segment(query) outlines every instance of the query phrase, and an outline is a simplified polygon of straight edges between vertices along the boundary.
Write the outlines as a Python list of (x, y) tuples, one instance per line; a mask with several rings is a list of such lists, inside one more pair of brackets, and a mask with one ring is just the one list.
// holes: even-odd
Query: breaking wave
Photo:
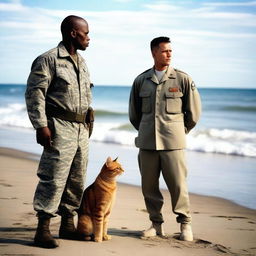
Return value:
[[(210, 128), (210, 129), (196, 129), (187, 136), (187, 146), (188, 150), (210, 153), (217, 153), (231, 155), (235, 155), (251, 157), (256, 157), (256, 132), (243, 131), (239, 130)], [(112, 143), (129, 146), (134, 146), (134, 140), (137, 135), (137, 131), (128, 122), (127, 117), (125, 122), (114, 122), (114, 116), (125, 117), (127, 113), (96, 110), (96, 116), (99, 120), (97, 123), (97, 118), (94, 126), (94, 130), (91, 139), (95, 141), (106, 143)], [(25, 104), (19, 103), (13, 103), (0, 108), (0, 126), (20, 127), (27, 128), (32, 128), (31, 124), (27, 115)], [(111, 117), (106, 119), (100, 117)]]

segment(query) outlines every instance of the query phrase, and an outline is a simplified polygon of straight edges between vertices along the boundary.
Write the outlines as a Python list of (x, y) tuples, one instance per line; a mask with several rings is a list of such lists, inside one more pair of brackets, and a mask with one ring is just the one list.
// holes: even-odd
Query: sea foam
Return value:
[[(229, 129), (211, 128), (204, 129), (195, 127), (187, 136), (187, 149), (189, 150), (210, 153), (216, 153), (252, 157), (256, 157), (256, 132), (245, 131)], [(137, 132), (128, 121), (123, 113), (119, 113), (119, 115), (124, 116), (120, 122), (114, 118), (112, 113), (98, 111), (91, 140), (106, 143), (111, 143), (128, 146), (134, 146), (134, 142)], [(27, 128), (33, 128), (28, 117), (25, 104), (21, 103), (12, 103), (0, 108), (0, 126), (18, 127)], [(111, 117), (106, 118), (106, 115), (110, 115)]]
[(19, 127), (28, 128), (32, 128), (32, 126), (28, 117), (25, 104), (19, 103), (11, 103), (13, 104), (8, 104), (4, 107), (0, 107), (0, 117), (1, 115), (0, 121), (0, 125), (5, 126)]
[(187, 137), (188, 149), (196, 151), (227, 154), (245, 156), (256, 157), (256, 133), (254, 132), (241, 131), (226, 129), (215, 129), (211, 129), (199, 130), (192, 131)]
[[(195, 129), (194, 131), (192, 130), (187, 136), (187, 149), (189, 150), (210, 153), (215, 153), (235, 155), (245, 156), (252, 157), (256, 157), (256, 132), (251, 132), (241, 131), (225, 129), (211, 129), (199, 130)], [(126, 129), (122, 130), (118, 128), (123, 126), (120, 124), (104, 123), (96, 124), (91, 139), (95, 141), (108, 143), (112, 143), (129, 146), (134, 146), (134, 140), (138, 133), (134, 130), (130, 131)]]

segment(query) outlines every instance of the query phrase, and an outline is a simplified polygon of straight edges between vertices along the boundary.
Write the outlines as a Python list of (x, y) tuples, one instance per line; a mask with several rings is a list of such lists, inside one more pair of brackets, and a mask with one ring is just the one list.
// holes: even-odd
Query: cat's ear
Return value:
[(118, 158), (117, 156), (115, 160), (112, 161), (115, 162), (116, 162)]
[(112, 161), (111, 157), (108, 157), (106, 161), (106, 165), (108, 168), (109, 165)]

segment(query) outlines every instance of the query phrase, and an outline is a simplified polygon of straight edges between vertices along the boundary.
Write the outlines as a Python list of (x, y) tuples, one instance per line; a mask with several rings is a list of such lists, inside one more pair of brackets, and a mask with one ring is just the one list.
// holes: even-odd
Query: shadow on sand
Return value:
[(35, 232), (36, 229), (34, 228), (20, 227), (0, 227), (0, 232), (1, 236), (0, 240), (0, 244), (17, 244), (29, 246), (33, 246), (33, 236)]

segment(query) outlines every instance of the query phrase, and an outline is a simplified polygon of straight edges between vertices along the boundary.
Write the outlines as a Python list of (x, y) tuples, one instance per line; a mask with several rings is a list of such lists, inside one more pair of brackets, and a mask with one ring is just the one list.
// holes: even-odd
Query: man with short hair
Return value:
[(39, 182), (34, 197), (34, 208), (37, 213), (38, 221), (38, 225), (34, 241), (37, 246), (48, 248), (53, 248), (58, 247), (58, 243), (52, 236), (49, 229), (50, 218), (61, 215), (61, 224), (59, 233), (59, 237), (65, 239), (76, 239), (76, 234), (73, 217), (80, 205), (84, 188), (85, 176), (88, 158), (88, 149), (89, 125), (86, 119), (91, 102), (91, 84), (87, 67), (84, 60), (77, 50), (84, 50), (88, 47), (90, 38), (88, 37), (89, 29), (87, 21), (80, 17), (72, 15), (65, 18), (61, 23), (62, 40), (56, 48), (52, 49), (36, 58), (32, 65), (31, 72), (28, 78), (27, 85), (27, 89), (25, 94), (28, 114), (33, 126), (36, 130), (37, 140), (44, 148), (39, 165), (37, 174), (39, 178)]
[(196, 124), (199, 119), (201, 111), (201, 103), (199, 94), (194, 82), (187, 74), (170, 66), (172, 51), (169, 37), (159, 37), (151, 40), (151, 51), (154, 61), (154, 67), (144, 72), (137, 77), (134, 82), (131, 90), (129, 106), (129, 113), (130, 121), (134, 127), (138, 130), (138, 136), (135, 140), (136, 147), (140, 148), (138, 157), (140, 170), (142, 179), (142, 190), (149, 217), (152, 223), (151, 227), (143, 232), (143, 236), (148, 237), (157, 235), (161, 236), (165, 236), (162, 224), (164, 221), (161, 211), (163, 204), (163, 197), (159, 188), (159, 179), (161, 171), (171, 196), (171, 199), (173, 212), (177, 215), (177, 222), (181, 224), (181, 230), (180, 239), (186, 241), (193, 241), (193, 235), (191, 225), (191, 216), (189, 206), (189, 198), (186, 180), (187, 172), (184, 153), (185, 144), (185, 136)]

